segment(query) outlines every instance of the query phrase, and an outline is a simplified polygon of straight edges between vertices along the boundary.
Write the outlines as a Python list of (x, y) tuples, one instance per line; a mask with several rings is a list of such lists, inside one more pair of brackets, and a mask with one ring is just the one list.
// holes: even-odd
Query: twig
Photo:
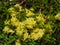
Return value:
[(21, 2), (20, 5), (21, 5), (27, 0), (25, 0)]

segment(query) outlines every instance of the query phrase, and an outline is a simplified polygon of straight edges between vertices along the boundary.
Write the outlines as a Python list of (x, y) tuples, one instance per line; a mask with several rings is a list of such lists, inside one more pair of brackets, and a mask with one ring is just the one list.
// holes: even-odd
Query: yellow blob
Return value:
[(13, 34), (15, 32), (11, 29), (8, 29), (10, 30), (6, 33), (10, 33)]
[(20, 22), (17, 28), (16, 29), (16, 34), (20, 36), (22, 36), (24, 31), (23, 27), (24, 29), (24, 27), (22, 23)]
[(15, 45), (21, 45), (20, 41), (19, 40), (18, 38), (15, 43)]
[(37, 40), (43, 37), (44, 33), (44, 29), (38, 29), (38, 28), (34, 30), (33, 31), (30, 36), (31, 36), (31, 39)]
[(26, 16), (29, 16), (27, 17), (32, 16), (35, 14), (33, 12), (27, 9), (25, 9), (26, 11)]
[(9, 25), (10, 21), (11, 20), (7, 20), (3, 22), (6, 24), (4, 25)]
[(36, 25), (36, 21), (34, 21), (34, 18), (27, 18), (25, 22), (25, 25), (29, 28), (34, 28), (32, 27)]
[(12, 17), (11, 20), (12, 25), (17, 27), (18, 26), (20, 22), (19, 21), (16, 17)]
[(5, 26), (3, 30), (6, 34), (9, 30), (9, 27), (7, 26)]
[(8, 12), (12, 13), (15, 12), (15, 9), (12, 7), (8, 9)]
[(24, 10), (21, 8), (23, 7), (18, 4), (16, 4), (15, 7), (20, 9), (18, 10), (20, 11)]
[(60, 13), (58, 13), (55, 17), (55, 19), (60, 20)]
[(25, 39), (29, 38), (29, 36), (27, 32), (25, 32), (23, 36), (24, 39), (22, 40), (27, 40)]
[(11, 33), (12, 34), (15, 32), (7, 26), (5, 26), (3, 30), (3, 32), (7, 33), (7, 34)]
[(44, 22), (45, 22), (45, 18), (44, 20), (43, 16), (39, 15), (36, 17), (37, 21)]
[(31, 7), (30, 10), (33, 11), (35, 10)]

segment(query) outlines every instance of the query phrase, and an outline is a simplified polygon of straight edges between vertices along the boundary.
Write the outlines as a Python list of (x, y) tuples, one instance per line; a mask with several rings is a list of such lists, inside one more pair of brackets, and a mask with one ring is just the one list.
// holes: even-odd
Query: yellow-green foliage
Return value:
[[(11, 34), (16, 33), (16, 35), (18, 35), (18, 40), (16, 40), (16, 43), (15, 43), (16, 45), (21, 45), (19, 42), (20, 42), (21, 38), (23, 41), (26, 41), (27, 39), (34, 39), (35, 40), (41, 39), (43, 36), (45, 34), (46, 28), (49, 28), (50, 29), (51, 27), (50, 27), (50, 24), (47, 24), (45, 25), (46, 19), (44, 18), (43, 14), (40, 13), (33, 13), (34, 9), (33, 8), (30, 8), (30, 10), (26, 8), (22, 8), (22, 6), (20, 6), (19, 4), (16, 4), (15, 6), (11, 7), (8, 9), (8, 12), (10, 14), (11, 18), (10, 19), (5, 20), (5, 24), (6, 26), (4, 27), (4, 29), (3, 29), (4, 32), (5, 33), (9, 34), (10, 32)], [(13, 29), (10, 28), (9, 25), (11, 25), (16, 28)], [(45, 25), (45, 28), (44, 27), (43, 28), (41, 28), (39, 26), (44, 26)], [(21, 21), (21, 19), (26, 18), (24, 20)], [(24, 13), (24, 14), (21, 14)], [(38, 26), (39, 25), (39, 26)], [(16, 31), (16, 32), (15, 32)]]
[[(60, 0), (26, 0), (28, 1), (22, 0), (14, 0), (8, 1), (10, 0), (3, 0), (5, 1), (0, 0), (0, 45), (60, 45)], [(24, 3), (21, 3), (22, 2)], [(16, 4), (17, 3), (19, 4)]]

